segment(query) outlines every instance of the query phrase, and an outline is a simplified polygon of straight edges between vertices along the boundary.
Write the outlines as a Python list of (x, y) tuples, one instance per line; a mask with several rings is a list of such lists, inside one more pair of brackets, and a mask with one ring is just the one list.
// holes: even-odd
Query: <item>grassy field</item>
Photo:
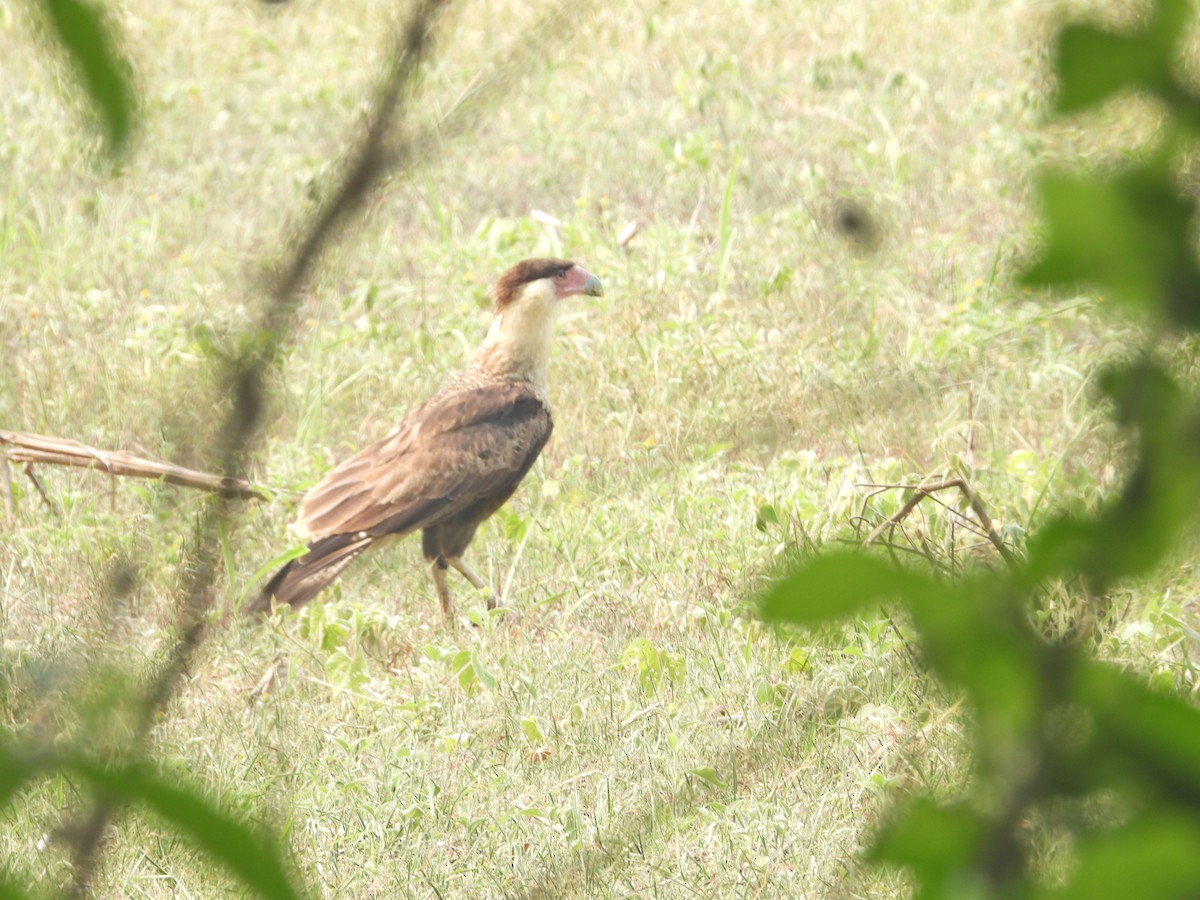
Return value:
[[(749, 617), (750, 601), (786, 559), (855, 535), (899, 507), (899, 493), (870, 487), (950, 474), (970, 479), (1002, 529), (1019, 536), (1065, 505), (1094, 503), (1120, 480), (1119, 446), (1089, 390), (1090, 375), (1136, 339), (1098, 296), (1042, 297), (1013, 288), (1010, 278), (1033, 241), (1032, 173), (1039, 164), (1099, 155), (1153, 128), (1153, 113), (1129, 104), (1109, 110), (1101, 134), (1042, 126), (1049, 85), (1045, 45), (1058, 16), (1083, 4), (922, 0), (832, 4), (750, 0), (729, 6), (624, 0), (600, 4), (434, 161), (383, 184), (310, 282), (280, 369), (251, 474), (273, 497), (250, 505), (223, 537), (224, 568), (208, 640), (152, 739), (153, 757), (219, 803), (279, 830), (300, 875), (322, 896), (901, 896), (904, 876), (867, 868), (858, 857), (893, 797), (918, 787), (948, 794), (969, 777), (964, 708), (924, 674), (884, 613), (814, 635), (776, 636)], [(99, 163), (73, 91), (19, 11), (0, 11), (0, 417), (0, 427), (58, 435), (203, 466), (222, 403), (214, 379), (235, 334), (257, 321), (267, 274), (362, 122), (395, 12), (381, 4), (158, 4), (126, 0), (114, 6), (142, 102), (142, 133), (115, 175)], [(456, 371), (488, 325), (487, 282), (518, 258), (551, 253), (573, 257), (604, 279), (606, 295), (564, 311), (550, 371), (556, 435), (516, 498), (479, 533), (469, 558), (506, 596), (507, 608), (490, 614), (455, 581), (463, 622), (444, 623), (416, 540), (360, 563), (323, 603), (258, 626), (236, 614), (273, 558), (299, 544), (294, 496)], [(40, 466), (48, 505), (17, 470), (15, 522), (0, 531), (0, 717), (22, 738), (115, 751), (128, 742), (136, 705), (129, 687), (143, 685), (172, 645), (177, 567), (203, 501), (179, 489)], [(1098, 651), (1174, 684), (1192, 684), (1200, 577), (1187, 554), (1159, 575), (1112, 598)], [(237, 888), (161, 822), (131, 812), (116, 818), (96, 881), (97, 896), (209, 897)], [(538, 5), (503, 0), (465, 7), (448, 20), (415, 115), (436, 118), (538, 16)], [(0, 864), (53, 891), (69, 881), (69, 852), (53, 832), (88, 799), (59, 778), (24, 796), (0, 831)], [(902, 540), (959, 562), (993, 557), (950, 511), (930, 506)], [(1049, 608), (1046, 627), (1067, 628), (1072, 610)], [(862, 210), (871, 227), (847, 231), (847, 210)], [(631, 220), (642, 228), (626, 249), (616, 237)]]

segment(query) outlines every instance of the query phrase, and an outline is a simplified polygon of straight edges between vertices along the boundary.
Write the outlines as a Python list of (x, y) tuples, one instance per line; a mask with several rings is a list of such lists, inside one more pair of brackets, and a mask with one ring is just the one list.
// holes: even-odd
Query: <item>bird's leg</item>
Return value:
[(477, 591), (487, 591), (487, 606), (488, 610), (496, 608), (498, 601), (496, 593), (461, 557), (450, 557), (446, 561), (463, 575)]
[(442, 557), (437, 557), (432, 564), (431, 569), (437, 592), (443, 613), (446, 618), (452, 617), (453, 609), (447, 577), (447, 560)]

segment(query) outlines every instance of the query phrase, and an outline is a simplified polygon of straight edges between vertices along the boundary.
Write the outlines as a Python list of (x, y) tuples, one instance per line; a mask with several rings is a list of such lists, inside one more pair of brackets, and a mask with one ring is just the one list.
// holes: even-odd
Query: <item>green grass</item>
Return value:
[[(1147, 128), (1144, 109), (1110, 110), (1103, 134), (1038, 128), (1048, 86), (1042, 47), (1055, 19), (1018, 4), (752, 2), (729, 12), (638, 2), (602, 7), (433, 163), (374, 192), (362, 219), (330, 252), (305, 292), (252, 473), (280, 494), (248, 508), (227, 535), (218, 609), (200, 656), (152, 738), (155, 759), (204, 787), (210, 799), (279, 829), (300, 873), (323, 895), (891, 896), (905, 893), (900, 875), (869, 870), (856, 858), (893, 796), (916, 787), (949, 793), (969, 776), (963, 709), (917, 667), (886, 617), (869, 617), (804, 638), (775, 636), (747, 617), (748, 601), (800, 549), (850, 536), (856, 515), (877, 522), (901, 501), (866, 486), (949, 472), (970, 478), (1000, 526), (1029, 530), (1062, 505), (1091, 503), (1120, 481), (1118, 446), (1088, 387), (1097, 365), (1128, 350), (1135, 334), (1095, 297), (1035, 298), (1008, 283), (1031, 239), (1030, 172), (1039, 162), (1100, 153), (1109, 138)], [(118, 175), (102, 172), (69, 85), (20, 17), (0, 12), (0, 99), (0, 358), (0, 424), (202, 464), (220, 401), (213, 386), (221, 349), (257, 318), (267, 269), (282, 256), (309, 194), (358, 131), (390, 22), (375, 4), (170, 8), (129, 1), (116, 9), (142, 105), (143, 127)], [(556, 436), (516, 498), (479, 533), (470, 555), (478, 572), (506, 589), (508, 608), (489, 616), (457, 581), (459, 604), (482, 625), (444, 624), (415, 539), (359, 564), (323, 604), (261, 627), (236, 616), (256, 570), (299, 542), (291, 498), (453, 373), (486, 329), (486, 283), (519, 257), (549, 252), (568, 254), (602, 276), (607, 295), (564, 312), (551, 370)], [(17, 734), (102, 751), (121, 748), (133, 725), (127, 684), (141, 685), (171, 647), (175, 574), (201, 500), (177, 489), (41, 467), (51, 511), (19, 471), (15, 529), (0, 531), (0, 717)], [(1100, 651), (1176, 685), (1191, 685), (1200, 579), (1182, 551), (1162, 574), (1112, 599)], [(158, 820), (118, 816), (95, 888), (99, 896), (213, 896), (234, 888)], [(0, 830), (0, 863), (53, 889), (67, 879), (67, 848), (47, 836), (85, 800), (62, 778), (23, 795)], [(424, 120), (449, 106), (531, 10), (496, 2), (455, 15), (425, 85)], [(930, 506), (910, 532), (969, 559), (990, 554)], [(863, 254), (835, 226), (842, 201), (861, 202), (882, 232), (878, 250)], [(133, 563), (133, 588), (112, 600), (112, 574)], [(615, 236), (635, 218), (643, 230), (624, 251)], [(1073, 611), (1050, 608), (1047, 627), (1064, 628)], [(559, 231), (529, 218), (533, 208), (559, 217)]]

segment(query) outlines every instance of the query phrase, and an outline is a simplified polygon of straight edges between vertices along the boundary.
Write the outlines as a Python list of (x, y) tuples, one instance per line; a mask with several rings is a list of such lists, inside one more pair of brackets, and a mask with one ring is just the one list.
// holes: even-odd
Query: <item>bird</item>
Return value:
[(306, 552), (278, 569), (246, 611), (267, 614), (275, 607), (296, 607), (313, 599), (365, 551), (381, 548), (419, 530), (444, 617), (454, 615), (447, 570), (454, 568), (478, 591), (487, 592), (487, 607), (496, 608), (497, 595), (462, 557), (479, 526), (511, 497), (542, 451), (554, 428), (547, 388), (548, 359), (555, 318), (563, 300), (578, 295), (603, 296), (602, 282), (582, 266), (564, 258), (533, 258), (515, 264), (493, 282), (494, 317), (484, 339), (460, 373), (406, 415), (390, 433), (341, 462), (303, 497), (301, 518), (311, 537)]

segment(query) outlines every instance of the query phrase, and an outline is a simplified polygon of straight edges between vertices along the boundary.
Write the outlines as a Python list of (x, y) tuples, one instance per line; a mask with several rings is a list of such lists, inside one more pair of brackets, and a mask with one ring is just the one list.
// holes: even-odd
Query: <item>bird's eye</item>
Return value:
[(566, 277), (567, 269), (560, 269), (555, 274), (555, 278), (560, 281)]

